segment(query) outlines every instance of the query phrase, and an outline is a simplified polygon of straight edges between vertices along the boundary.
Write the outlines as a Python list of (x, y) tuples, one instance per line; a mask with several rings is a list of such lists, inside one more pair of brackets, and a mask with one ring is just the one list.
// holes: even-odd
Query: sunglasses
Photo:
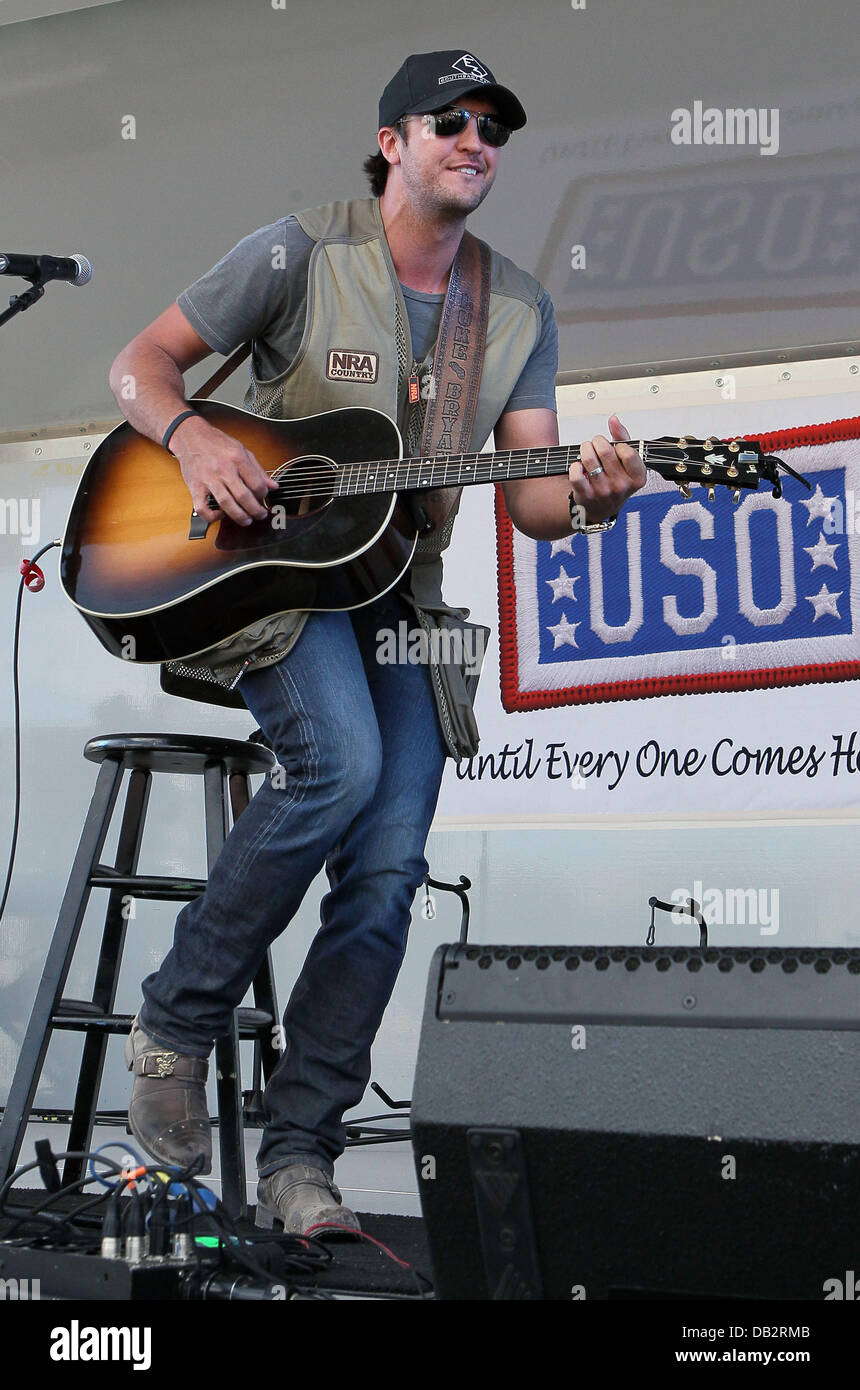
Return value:
[(511, 134), (511, 128), (494, 115), (482, 113), (474, 113), (464, 108), (451, 108), (434, 113), (425, 113), (421, 118), (433, 134), (440, 138), (452, 137), (462, 132), (466, 127), (471, 117), (475, 114), (479, 136), (484, 143), (494, 147), (499, 147), (506, 144)]

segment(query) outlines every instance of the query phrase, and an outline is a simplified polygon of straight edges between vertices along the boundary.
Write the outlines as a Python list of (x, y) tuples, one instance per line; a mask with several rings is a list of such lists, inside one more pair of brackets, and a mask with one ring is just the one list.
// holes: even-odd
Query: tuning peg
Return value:
[(739, 452), (742, 443), (738, 440), (734, 440), (729, 443), (728, 448), (731, 452), (735, 453)]
[(681, 437), (677, 442), (677, 447), (686, 450), (688, 446), (688, 439)]
[(702, 466), (701, 471), (703, 475), (708, 476), (712, 473), (713, 469), (711, 463), (705, 462)]
[(708, 494), (708, 498), (710, 502), (714, 502), (715, 498), (715, 489), (713, 486), (709, 486), (707, 490)]
[(703, 449), (708, 452), (712, 451), (715, 447), (715, 441), (710, 437), (703, 442)]
[(681, 494), (685, 499), (689, 499), (692, 494), (689, 485), (685, 482), (680, 484), (679, 485), (679, 490)]
[(733, 500), (736, 505), (740, 501), (741, 493), (739, 489), (734, 491), (733, 496)]
[(728, 467), (726, 471), (728, 477), (734, 478), (739, 476), (739, 471), (734, 462), (732, 462)]

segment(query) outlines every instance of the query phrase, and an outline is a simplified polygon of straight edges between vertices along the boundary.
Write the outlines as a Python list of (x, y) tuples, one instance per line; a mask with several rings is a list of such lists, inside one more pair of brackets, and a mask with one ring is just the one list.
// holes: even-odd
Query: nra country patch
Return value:
[(328, 379), (374, 383), (378, 380), (379, 360), (379, 353), (350, 349), (330, 349), (327, 356), (326, 375)]
[(735, 504), (729, 488), (718, 487), (711, 503), (700, 487), (685, 501), (675, 485), (649, 471), (647, 486), (627, 503), (612, 531), (551, 542), (533, 541), (513, 530), (499, 486), (496, 490), (502, 704), (507, 712), (660, 695), (772, 687), (860, 678), (860, 417), (758, 436), (765, 453), (776, 453), (812, 484), (811, 493), (789, 475), (783, 477), (783, 498), (775, 499), (765, 481)]

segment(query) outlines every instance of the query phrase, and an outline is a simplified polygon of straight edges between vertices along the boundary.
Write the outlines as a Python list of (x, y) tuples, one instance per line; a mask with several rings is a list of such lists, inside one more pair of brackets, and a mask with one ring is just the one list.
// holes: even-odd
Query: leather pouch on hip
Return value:
[(488, 627), (467, 621), (455, 613), (417, 609), (419, 620), (428, 633), (434, 692), (441, 723), (452, 756), (458, 760), (475, 756), (479, 746), (479, 733), (474, 711), (474, 704), (483, 661), (491, 631)]

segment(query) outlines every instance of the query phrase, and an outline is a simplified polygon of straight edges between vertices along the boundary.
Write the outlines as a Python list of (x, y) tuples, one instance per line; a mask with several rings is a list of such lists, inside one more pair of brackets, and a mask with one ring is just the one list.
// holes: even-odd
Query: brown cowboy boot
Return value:
[[(296, 1163), (283, 1168), (259, 1180), (257, 1192), (256, 1226), (271, 1229), (276, 1221), (283, 1223), (285, 1233), (309, 1237), (339, 1236), (362, 1231), (356, 1214), (343, 1205), (340, 1191), (322, 1170), (314, 1166)], [(331, 1223), (343, 1229), (336, 1230), (326, 1223)]]
[(130, 1130), (145, 1149), (159, 1161), (184, 1168), (201, 1154), (206, 1162), (200, 1173), (210, 1173), (212, 1150), (211, 1129), (206, 1100), (205, 1085), (208, 1072), (208, 1061), (176, 1052), (158, 1043), (142, 1030), (135, 1017), (125, 1048), (125, 1062), (135, 1078), (128, 1114)]

